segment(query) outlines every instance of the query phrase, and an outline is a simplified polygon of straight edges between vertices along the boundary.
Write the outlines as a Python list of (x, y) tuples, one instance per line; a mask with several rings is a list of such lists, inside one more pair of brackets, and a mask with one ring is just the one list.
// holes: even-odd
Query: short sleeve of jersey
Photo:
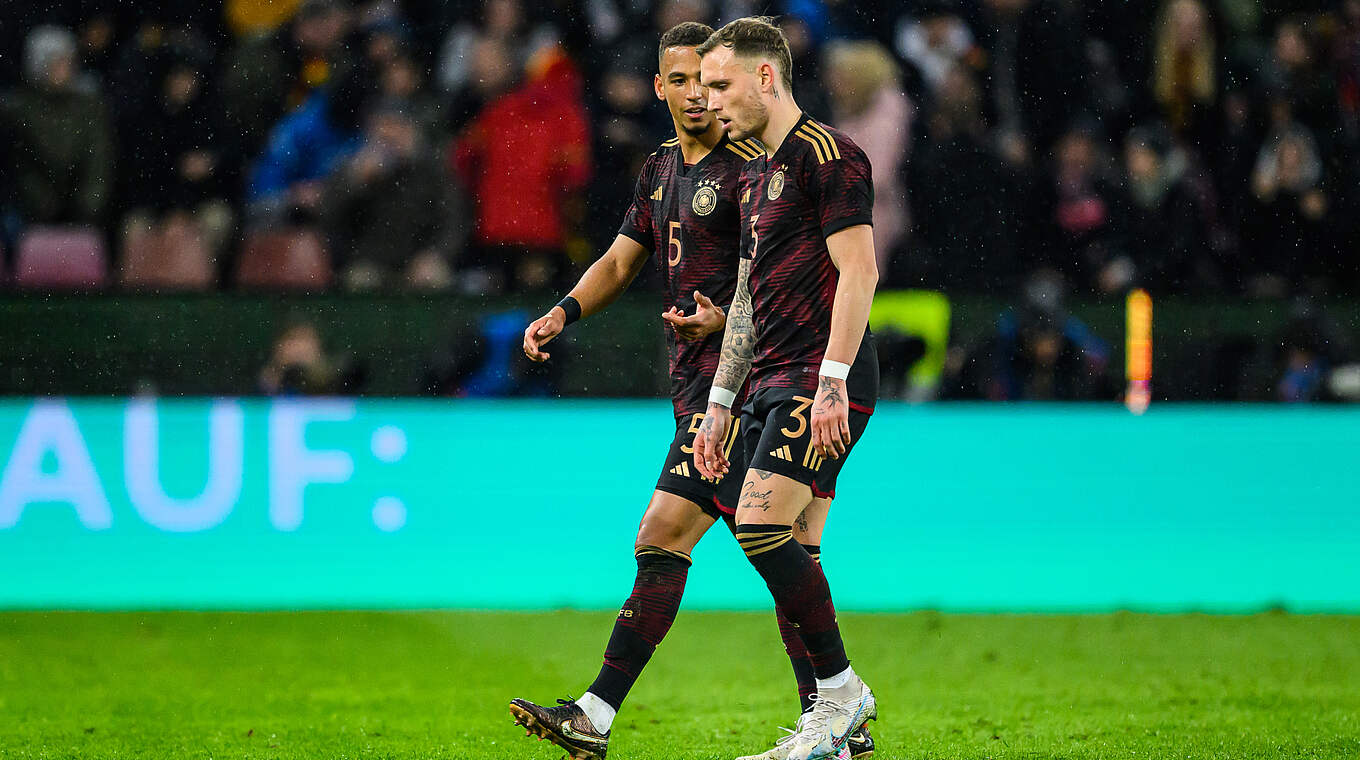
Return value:
[(872, 210), (874, 199), (870, 164), (864, 153), (852, 143), (839, 142), (837, 148), (844, 156), (811, 165), (808, 192), (815, 205), (822, 232), (824, 238), (848, 227), (863, 224), (872, 225)]
[(624, 218), (619, 234), (628, 237), (641, 245), (649, 251), (654, 249), (653, 217), (650, 193), (651, 180), (655, 159), (655, 155), (647, 159), (638, 177), (632, 202)]

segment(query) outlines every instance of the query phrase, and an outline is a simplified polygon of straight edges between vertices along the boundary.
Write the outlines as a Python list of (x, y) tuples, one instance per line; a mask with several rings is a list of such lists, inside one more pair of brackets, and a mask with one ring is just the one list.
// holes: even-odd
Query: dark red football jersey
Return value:
[[(872, 223), (873, 191), (870, 164), (862, 150), (842, 132), (818, 123), (804, 114), (773, 156), (760, 156), (745, 167), (741, 184), (742, 256), (753, 260), (749, 281), (756, 338), (755, 353), (748, 387), (751, 394), (766, 388), (791, 388), (813, 394), (829, 337), (838, 273), (828, 251), (825, 238), (850, 226)], [(860, 356), (873, 351), (867, 334), (861, 343)], [(866, 371), (877, 372), (876, 359), (864, 361)]]
[[(664, 281), (664, 308), (676, 307), (691, 316), (697, 307), (693, 295), (695, 289), (725, 309), (730, 305), (735, 287), (740, 241), (740, 226), (737, 194), (743, 165), (764, 153), (754, 141), (732, 142), (725, 138), (694, 166), (685, 166), (677, 137), (667, 141), (646, 160), (637, 182), (635, 197), (619, 232), (653, 251)], [(698, 341), (679, 341), (670, 325), (666, 325), (671, 391), (676, 417), (706, 411), (710, 386), (719, 361), (723, 335), (719, 332)]]

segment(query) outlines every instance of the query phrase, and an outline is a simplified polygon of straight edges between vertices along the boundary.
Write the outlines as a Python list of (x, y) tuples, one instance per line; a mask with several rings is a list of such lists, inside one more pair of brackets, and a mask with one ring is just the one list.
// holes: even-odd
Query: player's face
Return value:
[(768, 123), (768, 109), (762, 97), (761, 71), (773, 71), (772, 67), (764, 65), (748, 69), (747, 63), (739, 59), (730, 48), (719, 46), (704, 56), (701, 62), (701, 82), (708, 90), (708, 106), (727, 132), (730, 139), (739, 140), (758, 136)]
[(700, 59), (693, 46), (678, 46), (665, 49), (661, 62), (661, 73), (656, 76), (655, 89), (657, 97), (666, 101), (669, 111), (677, 127), (692, 135), (699, 135), (707, 131), (714, 122), (714, 117), (707, 107), (707, 92), (700, 82)]

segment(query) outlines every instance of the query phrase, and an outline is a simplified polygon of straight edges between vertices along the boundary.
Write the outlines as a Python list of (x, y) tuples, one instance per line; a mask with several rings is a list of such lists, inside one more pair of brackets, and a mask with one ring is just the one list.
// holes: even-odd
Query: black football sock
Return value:
[[(811, 696), (817, 693), (816, 681), (809, 655), (796, 626), (784, 615), (782, 610), (776, 605), (776, 615), (779, 632), (791, 665), (797, 686), (801, 711), (806, 712), (812, 704)], [(736, 529), (735, 516), (724, 513), (722, 517), (725, 524), (735, 537)], [(820, 555), (820, 545), (803, 545), (816, 562)]]
[(828, 584), (820, 566), (803, 546), (792, 539), (791, 525), (744, 524), (738, 526), (737, 537), (752, 564), (766, 582), (778, 607), (797, 628), (809, 654), (814, 674), (820, 678), (828, 678), (844, 671), (849, 665), (838, 626)]
[(645, 545), (636, 551), (638, 569), (633, 591), (619, 613), (606, 649), (604, 663), (597, 677), (588, 690), (618, 710), (651, 656), (672, 625), (678, 611), (691, 561), (687, 554)]
[[(798, 632), (798, 627), (792, 623), (777, 605), (776, 612), (780, 632), (797, 684), (801, 711), (806, 712), (813, 704), (811, 697), (817, 693), (817, 687), (809, 653)], [(803, 544), (804, 548), (815, 562), (819, 562), (820, 552), (820, 545)]]
[(812, 704), (811, 696), (817, 693), (816, 681), (809, 654), (796, 626), (784, 615), (782, 609), (776, 606), (776, 613), (780, 634), (790, 661), (797, 686), (801, 711), (806, 712)]

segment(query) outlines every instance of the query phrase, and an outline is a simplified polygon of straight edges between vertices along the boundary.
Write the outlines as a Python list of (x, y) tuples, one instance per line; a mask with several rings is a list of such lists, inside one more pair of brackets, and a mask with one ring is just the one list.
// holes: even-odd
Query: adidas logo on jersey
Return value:
[(784, 445), (770, 452), (770, 456), (785, 461), (793, 461), (790, 445)]
[(663, 186), (659, 185), (652, 195), (650, 196), (651, 200), (660, 201), (663, 199)]

